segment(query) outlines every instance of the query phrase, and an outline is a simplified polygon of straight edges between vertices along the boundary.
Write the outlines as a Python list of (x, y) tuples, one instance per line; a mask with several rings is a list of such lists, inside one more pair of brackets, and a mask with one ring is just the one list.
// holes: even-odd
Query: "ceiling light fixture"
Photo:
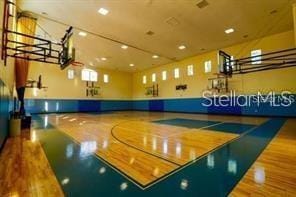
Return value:
[(204, 8), (210, 4), (205, 0), (201, 0), (195, 5), (198, 5), (196, 6), (200, 8), (200, 9)]
[(98, 11), (98, 13), (100, 13), (102, 15), (106, 15), (110, 12), (108, 10), (104, 8), (100, 8)]
[(78, 35), (83, 37), (87, 36), (87, 33), (82, 31), (78, 33)]
[(130, 67), (134, 67), (134, 64), (129, 64)]
[(122, 45), (121, 48), (124, 49), (128, 49), (128, 46), (126, 45)]
[(225, 33), (228, 34), (235, 32), (234, 31), (234, 29), (232, 28), (225, 30)]
[(154, 32), (153, 31), (149, 31), (145, 33), (150, 36), (154, 35)]
[(152, 58), (155, 59), (159, 58), (159, 56), (157, 55), (153, 55)]
[(102, 61), (106, 61), (108, 59), (104, 57), (101, 58)]
[(186, 46), (182, 45), (181, 44), (178, 48), (181, 50), (187, 49), (186, 48)]

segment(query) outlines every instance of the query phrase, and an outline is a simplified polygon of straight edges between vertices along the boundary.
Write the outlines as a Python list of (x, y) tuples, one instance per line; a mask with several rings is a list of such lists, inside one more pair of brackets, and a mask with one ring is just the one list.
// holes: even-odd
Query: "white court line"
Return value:
[(180, 131), (180, 133), (177, 133), (169, 135), (168, 137), (172, 137), (183, 133), (184, 132), (189, 132), (194, 129), (197, 130), (201, 130), (214, 126), (219, 125), (224, 123), (226, 122), (220, 122), (215, 124), (214, 124), (202, 127), (198, 128), (189, 128), (188, 130), (184, 131)]

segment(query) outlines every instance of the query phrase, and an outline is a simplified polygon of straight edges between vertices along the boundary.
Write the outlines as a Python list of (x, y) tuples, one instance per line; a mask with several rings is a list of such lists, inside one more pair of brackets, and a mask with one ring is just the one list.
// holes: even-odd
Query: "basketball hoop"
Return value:
[(78, 67), (83, 67), (84, 65), (84, 63), (76, 61), (75, 61), (70, 64), (75, 67), (77, 66)]
[(75, 61), (71, 63), (71, 67), (74, 72), (74, 76), (77, 76), (75, 77), (79, 76), (79, 72), (82, 67), (83, 69), (84, 63), (76, 61)]
[(208, 81), (208, 86), (207, 90), (212, 92), (213, 93), (227, 93), (229, 91), (228, 86), (228, 76), (224, 74), (218, 73), (216, 73), (217, 76), (213, 78), (209, 78)]

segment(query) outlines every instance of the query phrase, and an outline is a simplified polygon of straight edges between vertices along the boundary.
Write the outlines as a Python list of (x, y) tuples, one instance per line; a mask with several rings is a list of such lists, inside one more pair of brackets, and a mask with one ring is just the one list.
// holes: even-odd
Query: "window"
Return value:
[(81, 73), (81, 79), (84, 81), (89, 81), (90, 79), (90, 74), (89, 70), (85, 69), (83, 69)]
[(68, 71), (68, 79), (74, 79), (74, 70), (70, 69)]
[(81, 79), (84, 81), (88, 81), (97, 82), (98, 78), (98, 74), (97, 72), (90, 69), (84, 69), (82, 70)]
[(98, 76), (97, 72), (92, 72), (94, 71), (90, 72), (90, 81), (95, 82), (97, 82), (98, 78)]
[(152, 75), (152, 82), (156, 82), (156, 74), (154, 72)]
[(210, 61), (206, 61), (205, 64), (205, 73), (207, 73), (211, 72), (211, 61), (209, 60)]
[(104, 83), (108, 83), (109, 81), (109, 75), (105, 74), (104, 73), (103, 79)]
[(147, 77), (145, 76), (143, 76), (143, 84), (146, 84), (147, 82)]
[(262, 52), (261, 49), (257, 49), (259, 50), (255, 50), (251, 51), (251, 55), (252, 59), (250, 60), (252, 60), (252, 64), (261, 64), (261, 56)]
[(179, 68), (175, 68), (174, 71), (174, 78), (179, 78), (180, 76), (180, 72)]
[(231, 60), (230, 58), (231, 62), (231, 65), (233, 69), (234, 67), (234, 63), (233, 59), (234, 61), (234, 56), (231, 56)]
[(167, 80), (167, 71), (162, 71), (162, 80)]
[(193, 76), (194, 72), (193, 71), (193, 65), (188, 65), (187, 68), (187, 75), (189, 76)]

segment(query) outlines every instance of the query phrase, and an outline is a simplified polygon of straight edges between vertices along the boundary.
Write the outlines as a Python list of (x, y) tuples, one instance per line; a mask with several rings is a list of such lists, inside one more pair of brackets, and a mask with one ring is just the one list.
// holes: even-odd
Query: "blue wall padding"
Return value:
[[(213, 106), (206, 107), (202, 104), (208, 104), (210, 101), (203, 98), (188, 98), (170, 99), (148, 100), (136, 100), (132, 101), (122, 100), (67, 100), (45, 99), (26, 99), (26, 108), (29, 113), (45, 113), (45, 102), (48, 102), (48, 112), (92, 112), (107, 111), (130, 110), (155, 111), (177, 112), (192, 113), (224, 114), (244, 115), (265, 116), (277, 116), (296, 117), (296, 101), (294, 102), (288, 107), (281, 106), (277, 107), (276, 106), (272, 107), (269, 103), (261, 103), (259, 107), (256, 102), (252, 99), (249, 106), (239, 106), (237, 102), (243, 103), (242, 99), (239, 100), (235, 99), (232, 100), (232, 106), (225, 107), (221, 106), (217, 107)], [(226, 101), (221, 104), (229, 104), (230, 101)], [(60, 105), (57, 111), (57, 103)], [(215, 98), (211, 98), (212, 103)]]
[(135, 110), (139, 110), (148, 111), (149, 109), (149, 101), (147, 100), (134, 100), (136, 101), (132, 101), (132, 109)]
[[(286, 116), (295, 117), (296, 115), (296, 99), (294, 103), (293, 101), (290, 106), (287, 107), (283, 106), (270, 106), (270, 103), (260, 103), (259, 107), (257, 103), (258, 102), (252, 101), (254, 102), (251, 102), (250, 106), (242, 107), (242, 114), (251, 115), (259, 115), (278, 116)], [(295, 99), (296, 97), (296, 95), (292, 95), (294, 96)], [(275, 102), (275, 104), (278, 104), (278, 102)], [(279, 99), (279, 96), (276, 97)]]
[(127, 101), (111, 100), (102, 100), (101, 103), (101, 111), (117, 111), (128, 110), (132, 110), (132, 101)]
[[(60, 100), (54, 99), (26, 99), (25, 102), (25, 108), (27, 112), (34, 113), (45, 113), (50, 112), (48, 113), (59, 112), (78, 112), (79, 110), (79, 101), (77, 100), (68, 100), (58, 99)], [(46, 111), (46, 102), (48, 107)]]
[(81, 112), (100, 112), (101, 110), (101, 101), (91, 100), (79, 100), (78, 103), (78, 111)]
[(10, 99), (10, 94), (8, 89), (5, 85), (3, 81), (0, 78), (0, 149), (3, 147), (4, 143), (5, 140), (8, 134), (8, 123), (10, 107), (11, 100)]
[(204, 99), (200, 98), (195, 98), (197, 99), (191, 98), (187, 99), (170, 99), (164, 100), (164, 111), (177, 112), (196, 113), (207, 113), (207, 107), (204, 107), (202, 104)]
[(216, 97), (212, 98), (211, 97), (212, 103), (217, 103), (220, 105), (214, 106), (216, 105), (212, 105), (207, 108), (208, 109), (208, 113), (213, 114), (226, 114), (241, 115), (242, 111), (241, 107), (234, 102), (235, 103), (231, 105), (231, 100), (220, 101), (220, 103), (219, 104), (217, 96), (216, 98), (215, 98)]
[(162, 100), (149, 100), (149, 111), (164, 111), (164, 101)]

